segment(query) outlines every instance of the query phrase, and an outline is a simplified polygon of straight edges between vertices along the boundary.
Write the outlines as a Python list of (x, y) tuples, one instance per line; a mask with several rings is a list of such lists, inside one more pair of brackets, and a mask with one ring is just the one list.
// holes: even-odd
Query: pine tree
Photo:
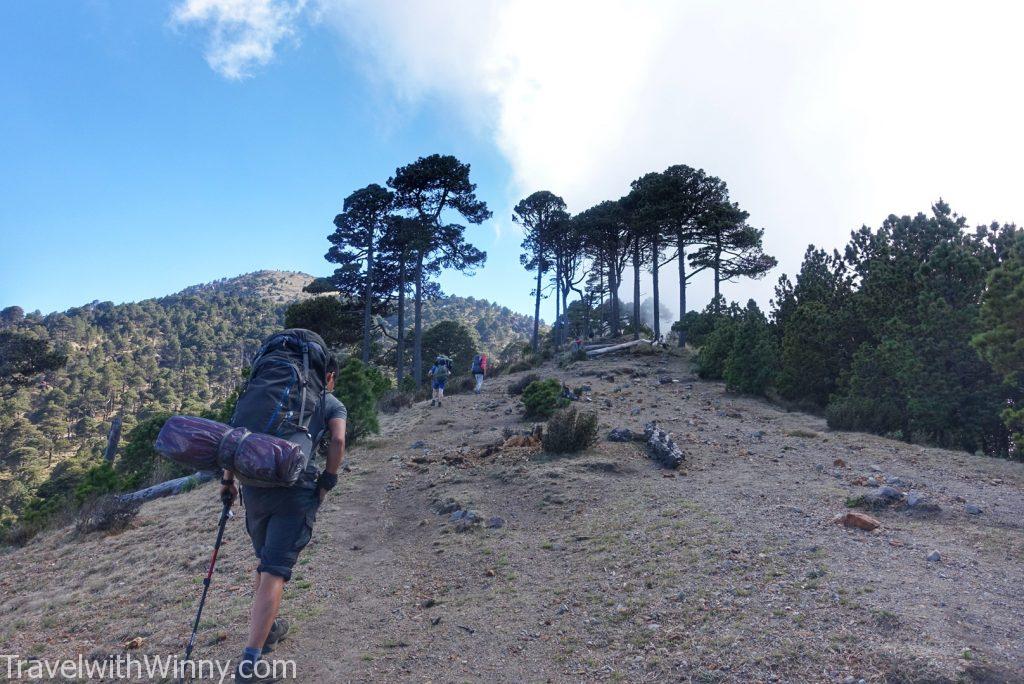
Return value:
[(1011, 431), (1015, 445), (1015, 454), (1019, 459), (1024, 453), (1024, 232), (1016, 231), (1015, 239), (1007, 247), (1002, 262), (989, 273), (986, 290), (980, 314), (980, 331), (972, 340), (972, 344), (1002, 379), (1008, 398), (1008, 405), (1003, 409), (1002, 417), (1007, 429)]
[(335, 231), (327, 237), (332, 246), (324, 257), (330, 262), (339, 266), (331, 280), (336, 289), (342, 296), (354, 301), (361, 300), (363, 313), (362, 326), (362, 361), (369, 362), (371, 335), (371, 318), (376, 301), (389, 299), (393, 288), (391, 278), (381, 278), (379, 274), (386, 276), (390, 275), (390, 270), (378, 268), (375, 260), (380, 250), (379, 242), (389, 225), (387, 220), (394, 200), (394, 194), (377, 184), (371, 184), (350, 194), (344, 201), (343, 211), (334, 218)]
[(741, 209), (736, 203), (719, 202), (702, 217), (701, 238), (703, 245), (688, 257), (692, 266), (710, 269), (714, 272), (714, 300), (718, 299), (721, 293), (720, 286), (722, 282), (730, 282), (741, 277), (760, 278), (777, 265), (775, 258), (765, 254), (762, 249), (763, 230), (753, 228), (746, 223), (749, 214)]
[(360, 438), (368, 434), (379, 432), (377, 397), (374, 392), (374, 384), (367, 372), (368, 367), (358, 359), (353, 357), (346, 362), (339, 371), (334, 394), (347, 408), (347, 442), (353, 444)]
[(534, 293), (535, 303), (533, 333), (531, 343), (535, 354), (539, 349), (540, 302), (543, 295), (543, 276), (550, 269), (555, 257), (555, 246), (558, 240), (555, 228), (563, 225), (568, 218), (564, 199), (548, 191), (538, 191), (519, 201), (513, 211), (513, 220), (524, 228), (523, 252), (520, 256), (520, 263), (529, 271), (536, 271), (537, 277)]
[(395, 193), (395, 207), (418, 219), (417, 229), (410, 241), (414, 260), (413, 264), (415, 305), (414, 318), (413, 374), (417, 386), (421, 385), (423, 376), (422, 355), (422, 303), (424, 298), (428, 262), (435, 261), (439, 267), (471, 272), (486, 261), (486, 254), (464, 241), (465, 226), (455, 223), (443, 223), (446, 212), (456, 214), (472, 224), (479, 224), (492, 216), (485, 203), (477, 198), (475, 192), (476, 186), (469, 180), (470, 166), (449, 155), (434, 154), (397, 169), (394, 176), (388, 180), (388, 185)]
[(775, 377), (777, 358), (776, 342), (765, 316), (754, 301), (750, 299), (739, 321), (735, 324), (731, 348), (724, 364), (722, 375), (729, 390), (748, 394), (763, 395)]

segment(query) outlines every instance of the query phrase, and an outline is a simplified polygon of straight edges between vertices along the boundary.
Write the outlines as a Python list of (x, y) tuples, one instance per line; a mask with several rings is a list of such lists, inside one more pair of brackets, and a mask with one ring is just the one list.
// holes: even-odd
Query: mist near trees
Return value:
[[(534, 274), (535, 321), (539, 321), (541, 298), (553, 297), (556, 345), (571, 336), (618, 335), (625, 331), (637, 339), (644, 333), (659, 338), (668, 334), (671, 314), (654, 316), (653, 312), (671, 311), (661, 305), (660, 272), (674, 264), (678, 274), (678, 322), (687, 310), (687, 288), (694, 276), (708, 270), (714, 279), (714, 307), (720, 302), (721, 284), (745, 278), (761, 278), (776, 266), (777, 260), (763, 251), (763, 231), (749, 224), (749, 214), (731, 199), (725, 181), (685, 165), (673, 165), (661, 172), (651, 172), (633, 181), (627, 194), (616, 200), (607, 200), (570, 217), (561, 198), (547, 190), (538, 191), (521, 200), (513, 212), (513, 220), (524, 227), (521, 264)], [(624, 317), (620, 292), (626, 275), (631, 279), (632, 300)], [(651, 284), (649, 312), (645, 313), (642, 285), (649, 275)], [(675, 326), (680, 347), (686, 343), (683, 327)], [(572, 314), (573, 298), (581, 311)]]

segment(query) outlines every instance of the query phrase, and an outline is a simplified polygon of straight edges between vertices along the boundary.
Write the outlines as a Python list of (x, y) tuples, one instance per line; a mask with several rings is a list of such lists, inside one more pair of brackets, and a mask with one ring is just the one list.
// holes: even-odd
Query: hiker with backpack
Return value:
[[(270, 337), (257, 352), (246, 387), (240, 395), (231, 422), (235, 429), (222, 442), (241, 428), (247, 428), (234, 449), (234, 454), (244, 453), (243, 443), (249, 436), (274, 435), (301, 447), (304, 462), (294, 466), (293, 482), (276, 482), (280, 470), (267, 457), (260, 468), (235, 461), (236, 468), (223, 468), (220, 494), (229, 506), (238, 496), (237, 480), (243, 485), (241, 495), (245, 506), (246, 526), (258, 561), (248, 639), (235, 673), (235, 682), (267, 681), (259, 676), (268, 666), (258, 667), (259, 662), (288, 631), (288, 622), (278, 616), (283, 590), (301, 551), (310, 541), (318, 509), (326, 495), (337, 483), (337, 473), (344, 457), (347, 410), (332, 393), (339, 365), (321, 338), (308, 330), (291, 329)], [(326, 440), (326, 460), (322, 473), (313, 462), (317, 445)]]
[(480, 394), (485, 376), (487, 371), (487, 363), (488, 359), (486, 354), (481, 353), (474, 356), (471, 368), (471, 372), (474, 376), (476, 381), (474, 392), (476, 394)]
[(432, 395), (431, 406), (441, 406), (447, 379), (451, 374), (451, 360), (444, 356), (438, 356), (435, 361), (434, 365), (428, 370), (428, 375), (431, 379)]

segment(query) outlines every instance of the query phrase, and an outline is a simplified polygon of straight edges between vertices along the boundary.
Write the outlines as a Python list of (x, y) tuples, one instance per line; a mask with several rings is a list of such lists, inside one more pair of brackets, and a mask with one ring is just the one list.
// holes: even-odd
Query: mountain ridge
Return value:
[[(291, 303), (315, 296), (301, 290), (314, 276), (302, 272), (262, 270), (184, 288), (177, 293), (121, 304), (97, 301), (44, 315), (35, 312), (13, 316), (9, 325), (64, 348), (69, 356), (66, 367), (40, 375), (29, 387), (0, 387), (0, 516), (0, 529), (34, 501), (38, 504), (44, 492), (67, 492), (87, 468), (98, 463), (108, 427), (115, 416), (123, 416), (125, 435), (148, 417), (162, 413), (199, 413), (223, 401), (238, 385), (248, 360), (265, 337), (285, 326), (285, 311)], [(442, 320), (457, 320), (476, 332), (482, 350), (495, 354), (513, 342), (525, 342), (532, 329), (532, 319), (485, 300), (452, 296), (424, 303), (424, 328)]]

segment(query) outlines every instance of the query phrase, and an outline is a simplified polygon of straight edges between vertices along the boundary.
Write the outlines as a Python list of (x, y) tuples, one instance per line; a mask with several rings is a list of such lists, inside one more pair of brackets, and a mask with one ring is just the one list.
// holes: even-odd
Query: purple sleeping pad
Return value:
[(221, 468), (232, 470), (243, 484), (258, 486), (288, 486), (293, 485), (308, 463), (308, 457), (299, 445), (278, 437), (252, 432), (243, 427), (235, 428), (212, 420), (189, 416), (173, 416), (165, 422), (157, 437), (155, 448), (159, 454), (179, 464), (198, 470), (214, 470)]

